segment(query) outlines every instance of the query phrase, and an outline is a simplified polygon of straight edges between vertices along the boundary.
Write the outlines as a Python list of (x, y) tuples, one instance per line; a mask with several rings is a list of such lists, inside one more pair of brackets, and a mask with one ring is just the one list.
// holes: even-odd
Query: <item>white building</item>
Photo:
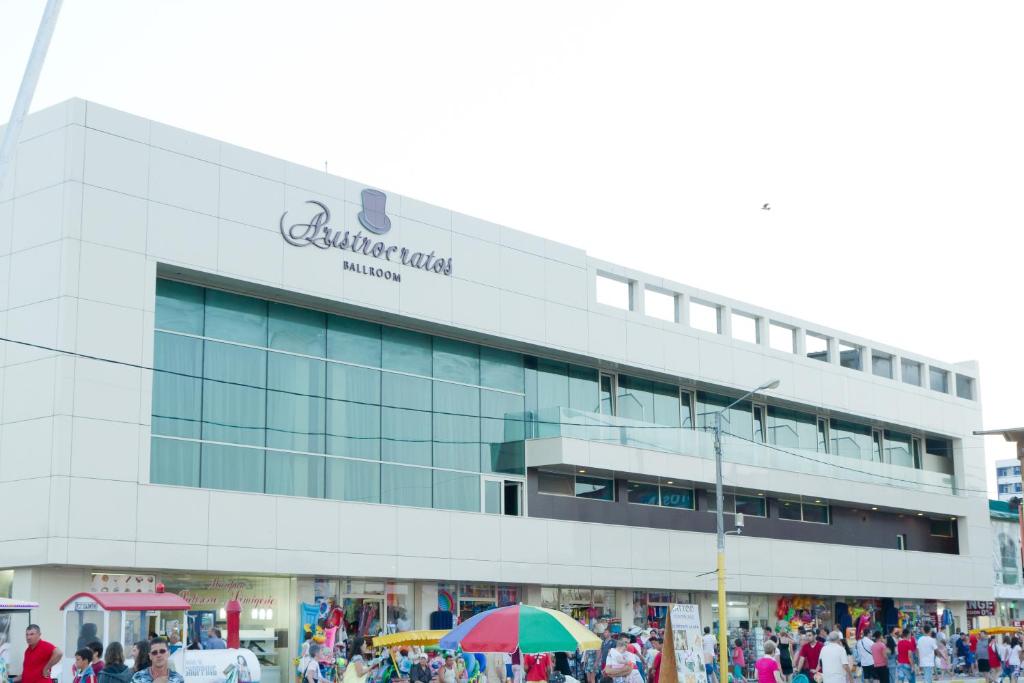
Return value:
[(965, 601), (992, 599), (992, 560), (983, 453), (977, 364), (935, 359), (744, 302), (589, 257), (581, 250), (84, 101), (72, 100), (30, 116), (0, 202), (0, 320), (3, 332), (0, 494), (7, 519), (0, 536), (0, 590), (44, 604), (36, 616), (46, 631), (58, 628), (56, 605), (77, 590), (159, 581), (215, 614), (230, 594), (242, 595), (247, 625), (273, 627), (294, 646), (300, 602), (334, 598), (352, 628), (423, 626), (443, 607), (464, 615), (482, 607), (519, 601), (560, 607), (582, 618), (659, 619), (672, 601), (696, 601), (707, 624), (714, 619), (714, 554), (712, 414), (749, 389), (778, 377), (780, 388), (734, 407), (726, 416), (724, 446), (728, 512), (745, 512), (745, 530), (728, 538), (729, 625), (774, 625), (782, 598), (826, 622), (864, 603), (919, 619), (945, 606), (963, 618)]
[(1014, 458), (1010, 459), (1003, 459), (995, 461), (995, 471), (997, 486), (997, 493), (998, 499), (1005, 502), (1015, 497), (1022, 498), (1022, 483), (1020, 468), (1020, 462)]

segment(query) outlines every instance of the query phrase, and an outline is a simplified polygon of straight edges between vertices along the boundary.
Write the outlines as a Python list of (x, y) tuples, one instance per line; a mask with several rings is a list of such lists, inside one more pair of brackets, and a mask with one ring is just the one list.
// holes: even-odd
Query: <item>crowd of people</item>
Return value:
[[(733, 682), (756, 678), (759, 683), (789, 683), (802, 674), (808, 682), (833, 683), (929, 683), (944, 677), (980, 677), (992, 683), (1018, 683), (1022, 660), (1022, 643), (1018, 634), (990, 635), (985, 632), (946, 634), (926, 624), (918, 630), (895, 628), (886, 633), (879, 629), (864, 631), (859, 639), (847, 639), (839, 629), (820, 628), (770, 634), (764, 643), (762, 654), (750, 661), (745, 641), (738, 639), (731, 645), (729, 669)], [(713, 644), (705, 649), (705, 660), (714, 664), (709, 667), (709, 681), (723, 683), (717, 663), (717, 649)]]
[[(105, 649), (99, 641), (86, 642), (74, 652), (72, 671), (73, 683), (152, 683), (159, 680), (168, 683), (184, 683), (184, 678), (170, 666), (171, 647), (167, 639), (162, 637), (154, 637), (148, 640), (141, 640), (131, 646), (130, 659), (126, 660), (125, 648), (118, 642), (110, 642)], [(42, 638), (42, 631), (38, 625), (30, 624), (25, 631), (26, 646), (20, 675), (12, 683), (52, 683), (64, 654), (58, 647)], [(131, 661), (131, 667), (125, 661)]]

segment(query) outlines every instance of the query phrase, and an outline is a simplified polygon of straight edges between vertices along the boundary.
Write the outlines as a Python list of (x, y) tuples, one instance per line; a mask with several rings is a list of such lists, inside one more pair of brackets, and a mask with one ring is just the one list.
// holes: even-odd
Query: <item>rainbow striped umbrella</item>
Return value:
[(441, 639), (440, 647), (453, 650), (460, 647), (465, 652), (478, 653), (511, 653), (517, 649), (526, 654), (551, 652), (600, 649), (602, 641), (590, 631), (564, 613), (549, 609), (520, 604), (511, 606), (495, 608), (476, 615), (464, 622)]

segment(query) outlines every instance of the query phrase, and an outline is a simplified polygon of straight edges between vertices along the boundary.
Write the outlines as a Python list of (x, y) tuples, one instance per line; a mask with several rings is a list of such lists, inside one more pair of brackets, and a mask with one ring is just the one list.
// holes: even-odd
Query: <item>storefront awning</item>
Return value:
[(63, 602), (59, 609), (63, 610), (71, 603), (77, 600), (84, 599), (94, 601), (98, 606), (107, 611), (186, 611), (190, 609), (190, 603), (174, 593), (101, 593), (80, 592), (73, 595)]

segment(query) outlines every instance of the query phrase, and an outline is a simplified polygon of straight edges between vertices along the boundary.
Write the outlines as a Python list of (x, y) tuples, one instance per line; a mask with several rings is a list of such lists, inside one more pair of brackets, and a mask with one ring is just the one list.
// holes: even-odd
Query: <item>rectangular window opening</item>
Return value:
[(806, 356), (811, 359), (828, 362), (828, 337), (808, 332), (805, 335)]
[(901, 360), (901, 378), (902, 382), (916, 386), (922, 386), (922, 364), (905, 358)]
[(971, 400), (975, 400), (974, 391), (974, 379), (958, 373), (956, 375), (956, 393), (959, 398)]
[(596, 302), (624, 310), (631, 310), (631, 297), (632, 283), (625, 280), (600, 274), (596, 275)]
[(644, 313), (651, 317), (670, 322), (677, 322), (676, 317), (676, 297), (675, 295), (648, 288), (646, 288), (644, 294)]
[(862, 353), (863, 347), (847, 342), (839, 341), (838, 345), (840, 365), (849, 369), (862, 370)]
[(940, 368), (929, 366), (929, 386), (931, 390), (948, 394), (949, 392), (949, 372)]
[(759, 318), (746, 314), (738, 312), (733, 312), (731, 318), (732, 338), (753, 344), (760, 344), (759, 322)]
[(791, 354), (796, 352), (796, 331), (794, 328), (777, 323), (771, 322), (769, 325), (769, 346), (773, 349)]
[(893, 356), (882, 352), (872, 351), (872, 373), (876, 376), (892, 379), (894, 371), (893, 362)]
[(721, 334), (721, 322), (720, 318), (721, 310), (719, 306), (711, 304), (707, 304), (691, 299), (689, 307), (689, 321), (692, 328), (716, 334)]

